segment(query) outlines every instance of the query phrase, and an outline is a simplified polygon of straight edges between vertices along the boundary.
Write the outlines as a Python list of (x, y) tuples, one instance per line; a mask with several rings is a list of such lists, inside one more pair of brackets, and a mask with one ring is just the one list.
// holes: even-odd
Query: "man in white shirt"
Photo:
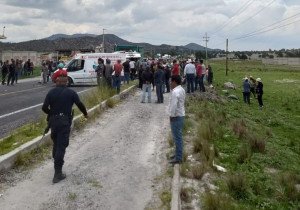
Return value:
[(186, 77), (187, 83), (187, 93), (194, 92), (195, 79), (196, 73), (196, 69), (194, 64), (190, 58), (187, 62), (187, 63), (184, 69), (184, 76)]
[(129, 63), (131, 76), (131, 80), (134, 80), (136, 76), (135, 63), (135, 61), (131, 59)]
[(182, 162), (183, 156), (183, 143), (182, 134), (184, 119), (185, 113), (185, 109), (184, 105), (185, 101), (185, 90), (182, 88), (181, 83), (181, 77), (178, 75), (173, 75), (171, 78), (171, 90), (172, 88), (169, 107), (169, 111), (171, 130), (176, 149), (175, 150), (175, 154), (171, 161), (168, 162), (172, 164), (177, 164)]

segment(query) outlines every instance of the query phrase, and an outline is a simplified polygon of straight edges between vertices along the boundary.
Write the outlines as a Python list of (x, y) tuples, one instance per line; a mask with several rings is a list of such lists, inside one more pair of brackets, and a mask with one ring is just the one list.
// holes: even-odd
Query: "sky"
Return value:
[(0, 30), (5, 26), (5, 35), (7, 39), (1, 42), (18, 42), (44, 38), (58, 33), (69, 34), (81, 33), (102, 34), (105, 28), (105, 33), (114, 34), (125, 40), (133, 42), (145, 42), (157, 45), (163, 44), (178, 45), (185, 45), (189, 43), (195, 43), (205, 46), (204, 36), (207, 32), (208, 39), (207, 46), (211, 48), (225, 49), (227, 37), (229, 41), (229, 50), (259, 50), (300, 48), (300, 0), (0, 0)]

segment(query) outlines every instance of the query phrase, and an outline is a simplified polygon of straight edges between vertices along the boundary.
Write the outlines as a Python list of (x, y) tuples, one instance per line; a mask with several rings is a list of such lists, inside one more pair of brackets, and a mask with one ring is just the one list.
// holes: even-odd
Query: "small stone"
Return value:
[(235, 95), (232, 94), (228, 96), (229, 99), (238, 100), (239, 98)]

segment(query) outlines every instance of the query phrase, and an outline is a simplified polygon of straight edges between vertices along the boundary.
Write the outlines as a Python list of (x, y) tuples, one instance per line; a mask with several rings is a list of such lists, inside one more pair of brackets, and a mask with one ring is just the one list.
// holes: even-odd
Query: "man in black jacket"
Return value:
[(1, 70), (2, 76), (2, 85), (5, 85), (6, 76), (7, 76), (9, 70), (9, 66), (8, 62), (10, 61), (6, 60), (8, 61), (5, 61), (3, 65)]
[(53, 183), (56, 183), (66, 178), (66, 175), (62, 173), (62, 168), (64, 163), (64, 159), (65, 151), (69, 144), (69, 140), (70, 130), (72, 122), (72, 107), (74, 102), (80, 110), (84, 115), (87, 119), (88, 115), (86, 109), (84, 105), (80, 100), (78, 94), (74, 90), (67, 88), (68, 79), (66, 70), (60, 69), (54, 74), (55, 78), (53, 78), (56, 83), (56, 87), (50, 90), (46, 96), (45, 100), (43, 104), (42, 109), (49, 117), (49, 123), (51, 130), (51, 137), (53, 141), (53, 146), (52, 155), (54, 159), (54, 165), (55, 173), (53, 179)]
[(143, 83), (142, 88), (143, 92), (142, 99), (142, 101), (140, 102), (145, 103), (146, 93), (147, 91), (148, 93), (148, 103), (151, 103), (151, 83), (153, 80), (153, 74), (150, 70), (150, 67), (147, 67), (145, 71), (142, 72), (142, 74), (141, 79)]

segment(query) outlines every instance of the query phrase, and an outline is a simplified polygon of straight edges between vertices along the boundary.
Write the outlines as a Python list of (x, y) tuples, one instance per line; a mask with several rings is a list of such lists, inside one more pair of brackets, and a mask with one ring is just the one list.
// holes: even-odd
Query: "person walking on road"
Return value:
[(163, 85), (165, 85), (165, 78), (163, 68), (161, 64), (160, 63), (157, 65), (158, 67), (155, 73), (154, 74), (154, 82), (156, 87), (157, 101), (156, 103), (163, 103), (164, 99), (163, 94)]
[(51, 129), (51, 137), (53, 141), (53, 146), (52, 155), (54, 159), (54, 167), (55, 171), (54, 176), (52, 182), (57, 183), (66, 178), (66, 175), (62, 173), (62, 169), (64, 162), (65, 151), (69, 144), (69, 140), (70, 130), (72, 122), (72, 107), (74, 102), (80, 110), (84, 115), (87, 119), (88, 115), (85, 105), (80, 101), (78, 94), (74, 90), (67, 88), (68, 79), (67, 75), (67, 71), (61, 68), (54, 73), (53, 79), (56, 83), (56, 87), (50, 90), (47, 94), (43, 104), (42, 109), (48, 116), (49, 121), (48, 122)]
[(11, 85), (9, 84), (14, 85), (15, 77), (16, 67), (15, 60), (11, 59), (11, 64), (9, 66), (9, 72), (7, 82), (7, 86)]
[(143, 90), (142, 99), (141, 103), (145, 103), (146, 93), (147, 91), (148, 95), (148, 103), (151, 103), (151, 83), (153, 79), (153, 75), (151, 71), (150, 72), (150, 67), (147, 67), (145, 71), (143, 71), (142, 76), (141, 75), (143, 83), (142, 90)]
[(5, 61), (3, 65), (1, 70), (2, 78), (2, 85), (3, 85), (7, 84), (5, 83), (6, 77), (9, 71), (9, 61), (7, 61), (9, 60)]
[(173, 75), (171, 78), (171, 90), (172, 88), (169, 107), (169, 111), (171, 130), (173, 139), (175, 146), (175, 154), (169, 162), (169, 163), (174, 164), (181, 163), (183, 158), (183, 143), (182, 134), (184, 119), (185, 113), (185, 109), (184, 105), (185, 101), (185, 90), (182, 88), (181, 83), (181, 77), (178, 75)]

